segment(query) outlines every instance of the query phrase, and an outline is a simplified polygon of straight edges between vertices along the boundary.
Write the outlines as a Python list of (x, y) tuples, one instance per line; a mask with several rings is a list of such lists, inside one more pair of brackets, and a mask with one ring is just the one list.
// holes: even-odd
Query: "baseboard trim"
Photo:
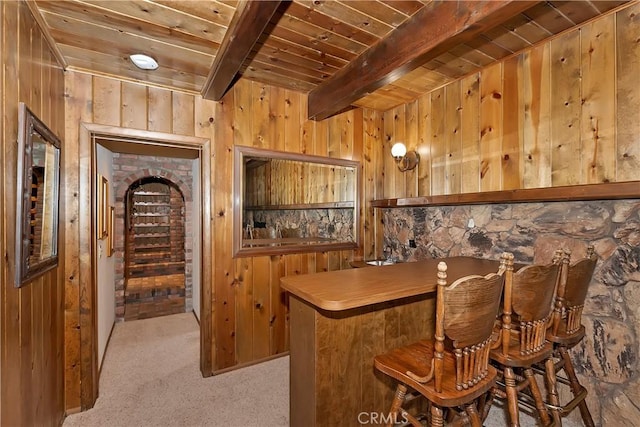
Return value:
[(97, 380), (99, 381), (101, 374), (102, 368), (104, 365), (104, 361), (109, 348), (110, 341), (114, 331), (115, 325), (116, 322), (114, 321), (110, 330), (110, 332), (105, 346), (105, 350), (100, 363), (100, 368), (98, 374), (98, 378)]
[(280, 353), (263, 358), (252, 361), (239, 364), (229, 367), (213, 371), (212, 374), (213, 376), (236, 370), (272, 360), (289, 355), (289, 351), (285, 351), (287, 352)]

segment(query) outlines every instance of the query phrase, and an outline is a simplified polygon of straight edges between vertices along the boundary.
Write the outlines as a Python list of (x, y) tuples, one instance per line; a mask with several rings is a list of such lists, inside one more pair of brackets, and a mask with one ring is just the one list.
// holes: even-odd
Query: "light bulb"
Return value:
[(406, 146), (401, 142), (397, 142), (392, 146), (391, 153), (393, 157), (399, 158), (404, 157), (407, 151)]

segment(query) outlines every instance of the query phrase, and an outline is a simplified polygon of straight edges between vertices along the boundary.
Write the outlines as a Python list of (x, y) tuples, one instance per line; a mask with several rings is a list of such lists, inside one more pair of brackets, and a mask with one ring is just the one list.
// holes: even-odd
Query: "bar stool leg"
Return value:
[(476, 407), (475, 403), (471, 403), (465, 406), (465, 411), (469, 418), (471, 426), (474, 427), (482, 427), (482, 422), (480, 418), (480, 416)]
[(510, 425), (514, 427), (520, 427), (519, 419), (518, 402), (516, 384), (516, 378), (513, 369), (514, 368), (506, 367), (504, 369), (504, 376), (505, 386), (507, 397), (507, 403), (509, 412), (510, 420)]
[(443, 411), (440, 407), (434, 404), (431, 404), (431, 424), (429, 424), (433, 427), (444, 427)]
[(526, 368), (528, 369), (524, 369), (524, 375), (528, 380), (530, 389), (535, 402), (535, 405), (543, 425), (547, 426), (551, 424), (551, 420), (549, 416), (548, 412), (543, 400), (542, 395), (539, 388), (534, 376), (533, 370), (530, 368)]
[[(571, 359), (566, 348), (561, 346), (557, 348), (564, 361), (564, 369), (570, 382), (572, 393), (576, 396), (582, 391), (582, 387), (579, 382), (575, 373)], [(585, 426), (590, 427), (595, 427), (593, 420), (588, 408), (585, 400), (582, 400), (578, 405)]]
[[(546, 374), (545, 376), (549, 403), (555, 407), (559, 407), (559, 399), (557, 387), (556, 373), (554, 359), (551, 357), (545, 361), (545, 370)], [(558, 410), (551, 409), (552, 415), (556, 426), (562, 426), (561, 415)]]
[(404, 401), (407, 390), (407, 387), (403, 384), (398, 384), (396, 390), (389, 413), (389, 421), (386, 427), (392, 427), (394, 423), (394, 420), (398, 418), (397, 414), (398, 414)]

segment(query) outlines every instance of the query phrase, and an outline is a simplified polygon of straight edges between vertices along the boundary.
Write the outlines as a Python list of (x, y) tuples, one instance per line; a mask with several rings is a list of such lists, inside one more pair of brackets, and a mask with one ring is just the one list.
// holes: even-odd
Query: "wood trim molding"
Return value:
[(408, 198), (382, 199), (371, 201), (371, 206), (377, 208), (418, 207), (453, 205), (537, 202), (562, 201), (606, 200), (623, 199), (633, 199), (640, 198), (640, 181), (623, 182), (540, 188), (497, 191), (459, 194), (428, 196)]
[(25, 2), (35, 20), (50, 48), (53, 55), (63, 70), (67, 70), (68, 64), (57, 44), (53, 38), (50, 33), (49, 28), (45, 22), (44, 18), (40, 12), (37, 5), (35, 0), (25, 0)]

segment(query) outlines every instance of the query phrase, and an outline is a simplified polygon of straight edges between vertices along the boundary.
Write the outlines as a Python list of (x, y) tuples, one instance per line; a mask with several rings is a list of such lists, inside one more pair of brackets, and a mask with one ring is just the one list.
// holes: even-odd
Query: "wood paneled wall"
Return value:
[[(62, 70), (58, 65), (29, 10), (24, 2), (0, 1), (0, 22), (2, 67), (4, 74), (1, 91), (0, 115), (2, 119), (0, 147), (0, 186), (3, 196), (0, 200), (0, 209), (3, 219), (0, 223), (0, 273), (1, 277), (0, 330), (0, 424), (9, 426), (60, 425), (64, 416), (63, 371), (63, 280), (61, 267), (48, 271), (20, 288), (14, 288), (15, 248), (15, 236), (17, 165), (18, 102), (24, 102), (62, 141), (62, 152), (66, 150), (64, 127), (64, 79)], [(64, 232), (62, 231), (59, 242), (59, 257), (61, 266), (64, 258)]]
[(337, 166), (295, 161), (274, 159), (257, 167), (246, 167), (244, 203), (245, 206), (255, 206), (342, 202), (354, 202), (354, 191), (356, 187), (356, 170), (352, 167)]
[[(240, 80), (219, 104), (200, 97), (91, 75), (68, 72), (66, 79), (66, 129), (69, 148), (65, 157), (68, 178), (65, 184), (70, 194), (85, 194), (87, 189), (78, 188), (90, 169), (90, 157), (77, 147), (79, 122), (126, 127), (208, 138), (212, 140), (211, 193), (214, 238), (212, 255), (205, 255), (212, 264), (212, 277), (203, 278), (203, 283), (212, 283), (213, 324), (214, 338), (211, 349), (214, 370), (252, 362), (288, 350), (288, 327), (285, 297), (279, 289), (279, 277), (286, 275), (344, 268), (354, 256), (373, 257), (381, 252), (379, 245), (382, 233), (375, 234), (374, 210), (366, 206), (362, 201), (382, 197), (381, 181), (375, 177), (383, 146), (378, 141), (382, 116), (378, 113), (354, 110), (319, 123), (306, 120), (306, 97), (298, 93)], [(361, 201), (364, 245), (362, 251), (339, 251), (232, 259), (232, 218), (233, 147), (237, 144), (362, 161), (364, 189)], [(80, 276), (74, 273), (81, 268), (80, 257), (89, 252), (89, 242), (78, 242), (79, 229), (90, 225), (75, 218), (82, 217), (79, 201), (68, 196), (66, 221), (68, 249), (66, 271), (66, 314), (68, 335), (66, 345), (66, 384), (67, 408), (79, 408), (81, 400), (80, 371), (91, 362), (82, 359), (83, 335), (80, 314), (81, 297), (78, 293)]]
[[(232, 259), (229, 252), (231, 246), (232, 204), (230, 181), (232, 169), (232, 149), (235, 144), (362, 161), (365, 185), (361, 201), (383, 196), (376, 185), (374, 175), (381, 145), (374, 140), (378, 137), (381, 116), (359, 110), (353, 110), (321, 122), (307, 121), (306, 96), (290, 91), (241, 80), (216, 107), (216, 130), (214, 148), (217, 181), (214, 185), (214, 225), (215, 233), (214, 252), (216, 256), (214, 272), (215, 294), (214, 323), (216, 330), (216, 359), (218, 368), (251, 362), (288, 350), (288, 320), (286, 297), (279, 289), (279, 278), (286, 275), (341, 269), (349, 266), (349, 261), (355, 256), (370, 256), (381, 251), (374, 235), (374, 211), (362, 207), (364, 246), (361, 251), (338, 251)], [(369, 119), (368, 114), (375, 116), (370, 133), (364, 130)]]
[[(640, 85), (636, 82), (640, 71), (640, 47), (637, 42), (640, 36), (640, 4), (634, 3), (628, 7), (599, 18), (519, 54), (425, 95), (417, 100), (384, 113), (385, 169), (384, 198), (404, 197), (626, 181), (640, 180)], [(410, 149), (417, 149), (422, 159), (418, 169), (407, 173), (398, 172), (389, 156), (391, 144), (403, 140)]]

